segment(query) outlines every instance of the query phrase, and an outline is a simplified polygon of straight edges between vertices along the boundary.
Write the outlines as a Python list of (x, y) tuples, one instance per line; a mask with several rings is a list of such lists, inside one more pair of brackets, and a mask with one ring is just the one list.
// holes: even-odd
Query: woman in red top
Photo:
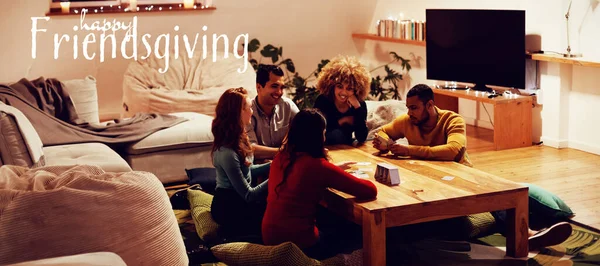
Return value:
[(315, 109), (306, 109), (299, 112), (292, 120), (287, 137), (280, 151), (275, 157), (271, 164), (266, 212), (262, 222), (262, 233), (264, 243), (268, 245), (276, 245), (290, 240), (305, 251), (314, 250), (315, 246), (327, 246), (319, 242), (319, 231), (316, 225), (316, 215), (319, 202), (328, 187), (336, 189), (355, 196), (359, 199), (367, 199), (376, 198), (377, 190), (374, 184), (367, 180), (357, 178), (328, 161), (324, 146), (326, 123), (325, 118)]

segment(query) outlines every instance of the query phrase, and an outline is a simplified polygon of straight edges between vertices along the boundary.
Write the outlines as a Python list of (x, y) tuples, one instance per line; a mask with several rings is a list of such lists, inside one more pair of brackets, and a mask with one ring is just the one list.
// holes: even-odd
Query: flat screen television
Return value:
[(474, 90), (491, 91), (486, 85), (492, 85), (525, 89), (525, 11), (519, 10), (476, 10), (454, 9), (426, 9), (426, 65), (427, 79), (475, 83)]

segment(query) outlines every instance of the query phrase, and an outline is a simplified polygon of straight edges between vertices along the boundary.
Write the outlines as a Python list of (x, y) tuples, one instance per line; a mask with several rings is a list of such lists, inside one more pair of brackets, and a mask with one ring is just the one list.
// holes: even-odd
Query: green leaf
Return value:
[(322, 70), (330, 61), (329, 59), (322, 59), (320, 63), (318, 65), (317, 71), (315, 73), (315, 77), (319, 76), (318, 75)]
[(381, 77), (379, 76), (375, 77), (377, 78), (373, 77), (372, 79), (370, 87), (370, 95), (374, 96), (374, 97), (378, 96), (379, 92), (379, 88), (381, 85)]
[(278, 52), (279, 56), (282, 56), (283, 50), (283, 48), (281, 47), (279, 47)]
[(250, 59), (249, 61), (256, 72), (258, 69), (258, 63), (256, 59)]
[(279, 65), (284, 64), (285, 64), (286, 68), (289, 72), (295, 73), (295, 66), (292, 60), (288, 58), (279, 63)]
[(257, 51), (259, 49), (260, 45), (260, 44), (259, 40), (255, 38), (250, 41), (248, 45), (248, 52), (252, 53)]
[(391, 51), (393, 52), (388, 53), (391, 55), (392, 55), (392, 56), (395, 61), (400, 61), (404, 59), (397, 54), (398, 53)]
[(402, 80), (402, 74), (399, 73), (393, 69), (386, 65), (385, 67), (386, 75), (384, 78), (385, 83), (386, 82), (389, 82), (395, 85), (401, 80)]
[(402, 69), (406, 69), (407, 72), (411, 70), (412, 67), (411, 66), (409, 62), (410, 62), (410, 60), (406, 60), (402, 59), (401, 63), (402, 67)]
[(272, 45), (271, 44), (267, 44), (269, 45), (264, 46), (262, 50), (260, 52), (263, 57), (272, 57), (277, 55), (278, 51), (278, 49)]
[(271, 55), (272, 63), (274, 64), (279, 60), (279, 56), (280, 55), (276, 54), (272, 56)]

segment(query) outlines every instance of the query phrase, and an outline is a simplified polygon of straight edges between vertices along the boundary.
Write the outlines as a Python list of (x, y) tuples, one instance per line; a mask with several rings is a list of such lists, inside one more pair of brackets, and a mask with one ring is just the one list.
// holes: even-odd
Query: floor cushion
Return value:
[(192, 189), (188, 189), (188, 199), (190, 203), (191, 214), (195, 225), (197, 234), (204, 242), (209, 243), (214, 243), (219, 241), (218, 234), (219, 226), (212, 217), (211, 210), (211, 205), (213, 196), (200, 190)]
[(556, 195), (534, 184), (522, 183), (524, 185), (528, 186), (529, 190), (529, 212), (532, 214), (537, 216), (540, 215), (544, 217), (553, 218), (564, 219), (572, 217), (574, 213), (566, 203)]
[(211, 249), (215, 257), (226, 264), (231, 266), (240, 265), (245, 265), (250, 266), (254, 265), (267, 266), (271, 265), (275, 266), (284, 265), (322, 265), (319, 261), (313, 259), (307, 256), (294, 244), (290, 242), (286, 242), (275, 246), (268, 246), (243, 242), (233, 242), (214, 246)]

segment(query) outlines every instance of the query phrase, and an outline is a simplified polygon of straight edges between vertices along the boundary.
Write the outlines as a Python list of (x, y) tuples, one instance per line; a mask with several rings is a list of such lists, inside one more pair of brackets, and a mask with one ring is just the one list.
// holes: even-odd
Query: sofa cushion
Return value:
[(150, 173), (140, 172), (108, 173), (96, 166), (55, 166), (30, 169), (14, 166), (1, 166), (0, 171), (0, 239), (0, 265), (24, 261), (100, 251), (112, 252), (120, 256), (127, 265), (188, 265), (188, 260), (182, 236), (163, 185)]
[(44, 147), (43, 149), (46, 159), (46, 165), (52, 166), (65, 165), (91, 165), (98, 166), (107, 172), (124, 172), (133, 171), (124, 159), (120, 157), (117, 153), (104, 144), (98, 143), (82, 143), (80, 144), (76, 144), (52, 146)]
[(211, 126), (213, 117), (197, 113), (189, 112), (170, 114), (175, 116), (187, 118), (189, 120), (184, 122), (163, 130), (158, 131), (139, 141), (129, 146), (126, 153), (135, 155), (161, 151), (166, 150), (184, 149), (189, 148), (212, 145), (214, 139), (211, 130)]
[(188, 178), (186, 174), (185, 169), (200, 167), (213, 167), (211, 153), (212, 145), (207, 146), (197, 147), (181, 149), (166, 150), (141, 154), (127, 154), (125, 157), (131, 168), (137, 171), (146, 171), (154, 174), (165, 184), (183, 182), (188, 182)]
[(221, 261), (231, 266), (238, 265), (271, 265), (275, 266), (284, 265), (321, 265), (320, 262), (309, 257), (304, 254), (301, 249), (291, 242), (286, 242), (276, 246), (268, 246), (243, 242), (234, 242), (213, 246), (211, 250), (215, 256)]
[(96, 81), (93, 76), (88, 76), (84, 79), (78, 79), (63, 81), (65, 88), (69, 94), (77, 113), (78, 117), (84, 122), (91, 123), (99, 123), (98, 99), (97, 92)]
[(26, 167), (31, 167), (33, 163), (26, 144), (15, 120), (13, 116), (0, 111), (0, 153), (1, 165), (14, 165)]

